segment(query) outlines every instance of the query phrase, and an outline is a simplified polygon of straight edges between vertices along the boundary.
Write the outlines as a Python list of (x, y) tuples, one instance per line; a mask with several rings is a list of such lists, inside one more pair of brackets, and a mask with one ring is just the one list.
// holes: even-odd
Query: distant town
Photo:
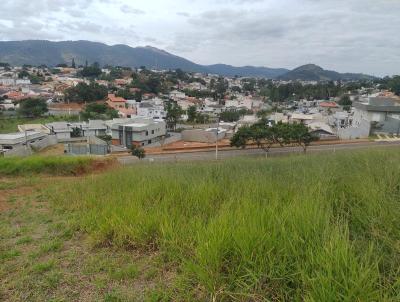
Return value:
[[(308, 131), (320, 141), (350, 141), (366, 139), (378, 141), (400, 141), (400, 82), (399, 77), (353, 81), (334, 81), (274, 80), (262, 78), (235, 77), (224, 77), (212, 74), (190, 73), (180, 70), (151, 70), (144, 67), (134, 69), (125, 67), (101, 66), (97, 63), (87, 63), (78, 67), (74, 60), (69, 64), (60, 64), (54, 67), (25, 65), (17, 67), (0, 62), (0, 155), (5, 156), (25, 156), (41, 152), (78, 155), (91, 154), (96, 155), (123, 154), (134, 149), (147, 153), (206, 150), (218, 143), (221, 148), (233, 148), (232, 138), (243, 127), (250, 127), (261, 122), (268, 127), (279, 124), (301, 124), (307, 127)], [(255, 138), (245, 143), (257, 143)]]

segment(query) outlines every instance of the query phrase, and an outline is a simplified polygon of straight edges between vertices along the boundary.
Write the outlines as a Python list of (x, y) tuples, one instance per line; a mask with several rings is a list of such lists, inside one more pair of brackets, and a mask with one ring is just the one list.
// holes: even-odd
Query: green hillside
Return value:
[(400, 222), (400, 153), (395, 149), (291, 157), (279, 159), (246, 159), (221, 162), (153, 165), (144, 164), (54, 187), (47, 195), (55, 207), (73, 215), (79, 229), (90, 236), (94, 247), (127, 251), (135, 255), (140, 254), (147, 258), (157, 256), (156, 266), (170, 272), (161, 294), (151, 301), (198, 301), (398, 301), (400, 297)]
[(343, 80), (345, 81), (372, 80), (375, 78), (369, 75), (354, 73), (339, 73), (335, 71), (326, 70), (314, 64), (307, 64), (294, 69), (284, 74), (279, 76), (278, 79), (282, 80), (291, 81), (301, 80), (306, 81), (336, 81)]

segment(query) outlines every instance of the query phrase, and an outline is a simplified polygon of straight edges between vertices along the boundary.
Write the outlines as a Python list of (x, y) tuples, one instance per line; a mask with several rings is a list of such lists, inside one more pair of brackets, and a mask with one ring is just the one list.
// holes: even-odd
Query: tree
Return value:
[(246, 126), (241, 128), (235, 133), (231, 139), (231, 146), (234, 146), (238, 148), (245, 148), (248, 143), (252, 142), (265, 151), (267, 156), (270, 149), (274, 144), (279, 144), (281, 147), (294, 143), (302, 147), (305, 153), (308, 146), (314, 141), (319, 138), (308, 131), (310, 130), (303, 124), (289, 124), (279, 123), (269, 126), (266, 120), (261, 120), (261, 121), (251, 126)]
[(352, 101), (351, 101), (349, 96), (348, 95), (344, 95), (344, 97), (343, 95), (338, 103), (339, 105), (343, 106), (343, 109), (347, 111), (350, 111), (352, 105)]
[(116, 118), (118, 117), (118, 113), (115, 109), (109, 108), (106, 104), (98, 103), (88, 103), (90, 104), (86, 105), (85, 109), (82, 113), (82, 117), (87, 120), (92, 119), (107, 119)]
[(182, 108), (175, 102), (171, 101), (168, 101), (165, 107), (166, 112), (167, 110), (166, 121), (168, 129), (175, 131), (177, 122), (179, 121), (183, 112)]
[(23, 116), (30, 117), (39, 117), (48, 112), (48, 109), (46, 101), (42, 99), (29, 98), (22, 101), (18, 110), (18, 113)]
[(189, 122), (194, 122), (196, 120), (197, 112), (197, 107), (193, 105), (194, 106), (189, 106), (187, 111), (188, 119)]
[(43, 75), (41, 74), (31, 74), (30, 76), (29, 74), (29, 79), (32, 84), (41, 84), (44, 80), (45, 82), (45, 79)]
[(76, 64), (74, 59), (73, 57), (71, 67), (75, 69), (76, 68)]
[(81, 137), (82, 135), (82, 131), (79, 127), (75, 127), (72, 129), (71, 136), (73, 138)]
[(195, 122), (199, 124), (205, 124), (210, 122), (210, 116), (206, 114), (197, 113), (196, 117)]
[(248, 143), (251, 142), (256, 143), (259, 148), (263, 149), (266, 153), (266, 158), (271, 147), (275, 144), (283, 145), (288, 142), (287, 128), (286, 124), (279, 123), (275, 125), (271, 126), (268, 125), (267, 121), (263, 119), (254, 125), (250, 126), (241, 127), (233, 136), (231, 140), (231, 146), (245, 148)]
[(391, 91), (397, 95), (400, 96), (400, 76), (394, 76), (390, 81), (389, 79), (388, 85)]
[(158, 94), (160, 92), (161, 88), (161, 82), (159, 78), (154, 76), (151, 76), (146, 82), (147, 88), (148, 86), (148, 91), (151, 93)]
[(259, 111), (258, 110), (257, 114), (256, 114), (258, 118), (266, 118), (270, 113), (271, 115), (271, 111), (269, 110), (263, 109)]
[(92, 102), (100, 100), (104, 100), (107, 96), (108, 92), (107, 87), (93, 82), (89, 84), (83, 83), (79, 83), (77, 86), (66, 89), (64, 93), (66, 102), (67, 101), (80, 103), (87, 102)]
[(307, 126), (301, 123), (297, 123), (299, 124), (291, 124), (289, 128), (290, 133), (289, 136), (290, 140), (298, 145), (303, 148), (304, 153), (306, 153), (307, 147), (314, 141), (318, 140), (319, 138), (315, 135), (309, 132), (309, 130)]
[(22, 71), (18, 73), (18, 78), (20, 79), (25, 78), (29, 78), (30, 75), (28, 71), (26, 70), (22, 70)]
[(80, 73), (81, 76), (84, 77), (91, 78), (95, 78), (99, 77), (102, 73), (102, 71), (99, 66), (99, 64), (95, 62), (95, 63), (90, 66), (85, 66)]
[(131, 150), (131, 154), (141, 160), (141, 159), (145, 158), (146, 154), (144, 149), (135, 145), (132, 145)]
[(249, 110), (245, 109), (235, 110), (236, 109), (232, 109), (230, 110), (226, 110), (221, 112), (220, 116), (220, 120), (226, 122), (234, 122), (238, 121), (241, 117), (249, 113)]

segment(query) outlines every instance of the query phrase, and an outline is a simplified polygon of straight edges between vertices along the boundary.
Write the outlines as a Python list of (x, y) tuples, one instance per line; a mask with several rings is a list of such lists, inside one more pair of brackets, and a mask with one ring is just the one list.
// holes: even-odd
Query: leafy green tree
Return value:
[(21, 79), (25, 78), (29, 78), (30, 74), (27, 70), (23, 70), (18, 73), (18, 78)]
[(216, 83), (215, 87), (216, 97), (220, 99), (223, 99), (227, 90), (229, 86), (228, 81), (223, 78), (224, 77), (219, 77), (217, 82)]
[(119, 89), (116, 94), (117, 97), (121, 97), (125, 99), (130, 100), (136, 99), (136, 95), (135, 93), (131, 93), (129, 89)]
[(194, 122), (196, 120), (197, 114), (197, 107), (193, 105), (194, 106), (189, 106), (187, 111), (188, 119), (189, 122)]
[(297, 123), (299, 124), (291, 124), (289, 128), (290, 133), (289, 136), (290, 140), (298, 145), (303, 148), (304, 153), (306, 153), (307, 147), (314, 141), (318, 140), (319, 138), (315, 135), (309, 132), (309, 130), (307, 126), (301, 123)]
[(261, 120), (261, 121), (251, 126), (246, 126), (241, 128), (235, 133), (231, 139), (231, 146), (234, 146), (238, 148), (245, 148), (249, 142), (255, 143), (260, 148), (266, 152), (266, 156), (274, 144), (278, 144), (281, 146), (292, 144), (296, 144), (302, 147), (305, 153), (308, 146), (314, 141), (319, 138), (310, 133), (307, 127), (303, 124), (289, 124), (279, 123), (269, 126), (266, 120)]
[(348, 95), (344, 95), (344, 97), (343, 95), (338, 103), (339, 105), (343, 106), (343, 109), (347, 111), (350, 111), (352, 105), (352, 101), (351, 101), (349, 96)]
[(131, 149), (131, 153), (134, 157), (135, 156), (140, 159), (140, 160), (145, 158), (146, 154), (144, 149), (135, 145), (132, 145)]
[(65, 94), (65, 100), (72, 102), (82, 103), (87, 102), (92, 102), (102, 100), (106, 98), (108, 94), (108, 89), (104, 86), (93, 82), (89, 84), (83, 83), (79, 83), (77, 86), (66, 89)]
[(29, 98), (22, 101), (18, 110), (18, 114), (22, 116), (29, 117), (39, 117), (48, 112), (48, 107), (46, 101), (42, 99)]
[(393, 78), (389, 80), (388, 85), (388, 86), (392, 92), (399, 96), (400, 96), (400, 76), (394, 76)]
[(151, 76), (146, 82), (146, 84), (150, 93), (158, 94), (160, 92), (161, 88), (161, 82), (159, 78), (154, 76)]
[(88, 103), (90, 104), (86, 105), (85, 109), (82, 113), (82, 117), (87, 120), (90, 119), (107, 119), (116, 118), (118, 117), (118, 113), (115, 109), (109, 108), (106, 104), (100, 103)]
[(72, 129), (71, 136), (73, 138), (81, 137), (82, 135), (82, 131), (79, 127), (75, 127)]
[(102, 71), (100, 68), (98, 63), (95, 63), (90, 66), (85, 66), (79, 74), (83, 77), (91, 78), (95, 78), (99, 77), (102, 73)]
[(269, 110), (264, 109), (259, 111), (256, 114), (258, 118), (266, 118), (270, 113), (271, 115), (271, 111)]
[(40, 84), (45, 81), (45, 79), (43, 75), (41, 74), (30, 74), (29, 77), (30, 82), (33, 84)]
[(166, 122), (168, 129), (173, 130), (177, 129), (176, 128), (176, 125), (180, 119), (183, 113), (183, 111), (181, 107), (175, 102), (171, 101), (168, 101), (165, 106), (165, 110), (167, 111), (166, 118)]
[(251, 126), (246, 126), (242, 127), (235, 133), (231, 139), (231, 146), (234, 146), (238, 148), (245, 148), (249, 142), (255, 143), (257, 146), (265, 151), (267, 156), (270, 149), (277, 142), (278, 128), (276, 127), (269, 127), (265, 121), (261, 121)]
[(75, 69), (76, 67), (75, 59), (73, 57), (71, 67)]
[(226, 110), (220, 113), (220, 120), (226, 122), (236, 122), (243, 116), (250, 112), (249, 111), (245, 109), (237, 110), (232, 109), (230, 110)]

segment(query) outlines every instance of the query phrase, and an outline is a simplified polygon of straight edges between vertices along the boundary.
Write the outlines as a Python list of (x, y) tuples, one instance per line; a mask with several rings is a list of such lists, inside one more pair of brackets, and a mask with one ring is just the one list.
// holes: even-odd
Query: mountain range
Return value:
[(354, 73), (339, 73), (335, 71), (326, 70), (314, 64), (308, 64), (299, 67), (295, 69), (277, 77), (277, 79), (289, 81), (290, 80), (320, 81), (336, 81), (341, 80), (345, 81), (358, 80), (371, 80), (375, 78), (369, 75)]
[(151, 46), (141, 47), (132, 47), (125, 45), (116, 45), (110, 46), (102, 43), (86, 41), (69, 41), (55, 42), (43, 40), (27, 40), (25, 41), (0, 41), (0, 62), (8, 63), (14, 66), (21, 66), (25, 64), (32, 65), (43, 65), (54, 66), (61, 63), (71, 64), (73, 58), (78, 65), (83, 65), (87, 61), (90, 63), (97, 62), (101, 65), (105, 65), (135, 67), (145, 66), (150, 69), (168, 70), (169, 69), (181, 69), (188, 72), (195, 72), (216, 74), (226, 76), (262, 77), (271, 79), (292, 80), (349, 80), (368, 79), (373, 77), (361, 74), (343, 74), (333, 71), (327, 71), (318, 66), (311, 64), (302, 66), (291, 71), (284, 68), (274, 68), (247, 66), (239, 67), (224, 64), (206, 65), (200, 65), (183, 58)]

